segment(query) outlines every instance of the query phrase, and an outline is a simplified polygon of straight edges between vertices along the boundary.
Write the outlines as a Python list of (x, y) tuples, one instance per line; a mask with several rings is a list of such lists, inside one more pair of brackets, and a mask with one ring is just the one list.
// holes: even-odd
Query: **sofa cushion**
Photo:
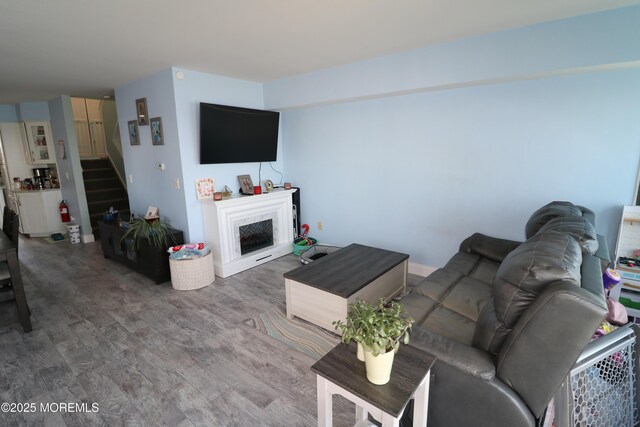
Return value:
[(447, 263), (443, 269), (456, 271), (462, 274), (462, 275), (471, 277), (489, 284), (492, 284), (496, 273), (500, 265), (500, 263), (475, 253), (464, 252), (460, 251), (455, 254)]
[(454, 311), (442, 306), (437, 306), (433, 311), (419, 326), (420, 326), (436, 334), (449, 338), (466, 345), (470, 345), (472, 341), (474, 334), (476, 322)]
[(525, 233), (527, 240), (538, 232), (541, 227), (554, 218), (568, 216), (576, 216), (581, 217), (582, 213), (581, 209), (569, 202), (555, 201), (546, 205), (534, 212), (528, 221), (525, 226)]
[(558, 281), (567, 282), (580, 287), (581, 278), (580, 271), (582, 260), (582, 252), (577, 242), (567, 234), (551, 230), (536, 234), (509, 254), (499, 268), (493, 286), (493, 304), (487, 304), (481, 314), (473, 341), (473, 345), (488, 351), (493, 355), (497, 355), (504, 341), (526, 309), (549, 284)]
[(429, 330), (469, 345), (473, 338), (476, 322), (485, 304), (491, 300), (492, 284), (463, 275), (459, 272), (445, 267), (434, 272), (413, 288), (410, 294), (404, 297), (402, 301), (407, 314), (415, 320), (417, 325), (421, 325)]
[(578, 242), (583, 253), (595, 254), (598, 248), (598, 240), (595, 228), (588, 220), (582, 217), (570, 216), (565, 216), (552, 219), (540, 228), (539, 233), (552, 230), (568, 234)]

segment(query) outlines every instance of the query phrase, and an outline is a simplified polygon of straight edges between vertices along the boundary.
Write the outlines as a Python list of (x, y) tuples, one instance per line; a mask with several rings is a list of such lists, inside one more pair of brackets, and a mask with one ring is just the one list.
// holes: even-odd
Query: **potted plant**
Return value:
[(147, 239), (151, 245), (155, 246), (164, 250), (169, 246), (168, 240), (170, 236), (172, 240), (173, 238), (171, 234), (169, 224), (156, 218), (150, 220), (145, 218), (135, 217), (128, 227), (125, 233), (123, 234), (122, 239), (131, 238), (138, 250), (141, 239)]
[(357, 346), (357, 358), (361, 361), (365, 362), (364, 355), (364, 351), (362, 346), (362, 342), (364, 338), (364, 332), (367, 326), (366, 323), (367, 319), (371, 318), (376, 309), (377, 308), (361, 300), (357, 300), (356, 303), (349, 305), (345, 324), (340, 320), (332, 322), (336, 330), (340, 330), (342, 337), (341, 339), (344, 344), (348, 344), (352, 340), (356, 342)]
[(339, 321), (335, 322), (337, 328), (343, 330), (342, 342), (347, 343), (352, 339), (362, 345), (364, 352), (364, 356), (368, 381), (378, 385), (386, 384), (389, 380), (395, 352), (397, 351), (401, 340), (407, 345), (409, 341), (409, 332), (414, 321), (404, 316), (402, 305), (396, 302), (386, 303), (381, 299), (378, 304), (374, 306), (363, 301), (358, 301), (354, 304), (350, 305), (346, 323)]

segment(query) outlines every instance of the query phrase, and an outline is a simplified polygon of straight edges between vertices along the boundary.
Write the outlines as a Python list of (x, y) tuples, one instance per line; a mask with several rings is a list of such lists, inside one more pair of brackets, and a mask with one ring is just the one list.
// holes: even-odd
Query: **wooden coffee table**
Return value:
[(332, 322), (338, 320), (345, 321), (349, 304), (353, 303), (358, 299), (373, 303), (381, 299), (388, 300), (405, 291), (409, 255), (358, 244), (353, 244), (284, 274), (285, 282), (287, 318), (292, 319), (296, 316), (331, 331), (336, 332)]
[(397, 426), (410, 399), (414, 398), (413, 426), (425, 426), (427, 422), (430, 376), (430, 371), (435, 361), (434, 357), (414, 347), (402, 345), (395, 356), (390, 381), (384, 385), (375, 385), (367, 380), (366, 375), (365, 363), (357, 360), (355, 343), (349, 345), (339, 344), (311, 367), (317, 376), (318, 425), (324, 427), (332, 426), (332, 403), (334, 394), (338, 394), (356, 404), (356, 421), (366, 420), (369, 413), (384, 426)]

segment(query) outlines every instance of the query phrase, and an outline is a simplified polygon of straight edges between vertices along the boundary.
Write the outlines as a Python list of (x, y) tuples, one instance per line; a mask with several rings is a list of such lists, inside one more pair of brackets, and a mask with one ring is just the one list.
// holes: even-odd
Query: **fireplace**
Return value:
[(271, 218), (266, 220), (260, 221), (245, 225), (239, 227), (239, 234), (241, 255), (243, 255), (269, 247), (273, 245), (273, 222)]
[(293, 248), (293, 228), (292, 195), (295, 190), (275, 190), (265, 194), (250, 196), (238, 196), (218, 201), (206, 200), (201, 202), (203, 216), (205, 241), (212, 250), (216, 275), (224, 278), (281, 256), (291, 253)]

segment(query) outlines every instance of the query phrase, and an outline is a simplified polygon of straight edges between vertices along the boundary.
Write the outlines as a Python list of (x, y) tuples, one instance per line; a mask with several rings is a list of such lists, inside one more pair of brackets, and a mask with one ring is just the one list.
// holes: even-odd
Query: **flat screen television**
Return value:
[(205, 103), (200, 103), (200, 164), (242, 163), (247, 162), (267, 162), (276, 160), (279, 125), (279, 112), (252, 109)]

